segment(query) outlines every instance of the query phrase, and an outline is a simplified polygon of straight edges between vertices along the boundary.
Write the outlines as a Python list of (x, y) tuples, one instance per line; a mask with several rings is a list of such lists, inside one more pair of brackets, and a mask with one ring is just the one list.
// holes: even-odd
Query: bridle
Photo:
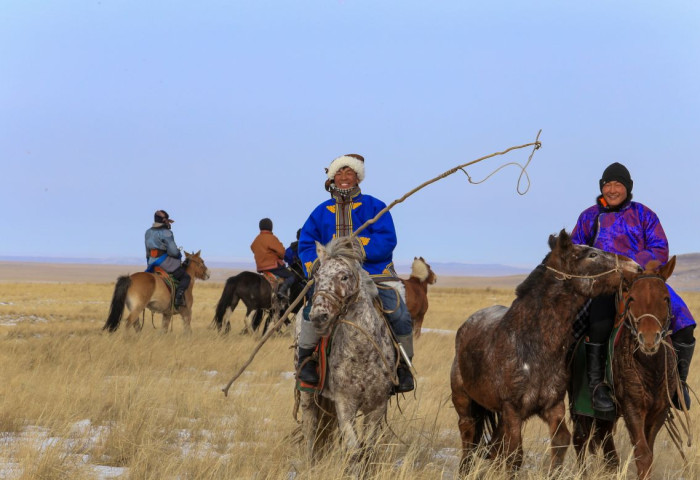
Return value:
[(649, 275), (641, 275), (634, 279), (627, 291), (627, 296), (623, 294), (621, 299), (625, 303), (619, 318), (623, 320), (625, 325), (634, 337), (638, 338), (639, 335), (638, 328), (639, 323), (643, 317), (650, 317), (657, 321), (661, 329), (661, 339), (665, 338), (669, 333), (672, 316), (671, 302), (667, 300), (667, 314), (663, 323), (656, 315), (649, 313), (645, 313), (637, 317), (632, 313), (630, 307), (634, 300), (630, 293), (635, 283), (644, 279), (655, 279), (661, 281), (665, 284), (665, 279), (659, 275), (651, 274)]
[(334, 317), (337, 319), (345, 316), (350, 306), (356, 302), (360, 294), (361, 288), (361, 283), (360, 275), (352, 267), (350, 262), (340, 257), (350, 268), (353, 276), (355, 287), (352, 293), (342, 298), (331, 289), (316, 289), (312, 297), (312, 303), (314, 303), (317, 297), (321, 297), (330, 302), (333, 307), (337, 308), (338, 314)]
[(549, 270), (560, 276), (555, 276), (556, 279), (562, 281), (570, 280), (574, 278), (583, 279), (592, 279), (594, 280), (600, 277), (605, 276), (612, 273), (622, 273), (622, 268), (620, 267), (619, 260), (618, 256), (616, 254), (615, 259), (615, 268), (598, 274), (590, 275), (582, 275), (572, 274), (560, 271), (554, 268), (549, 266), (544, 266)]

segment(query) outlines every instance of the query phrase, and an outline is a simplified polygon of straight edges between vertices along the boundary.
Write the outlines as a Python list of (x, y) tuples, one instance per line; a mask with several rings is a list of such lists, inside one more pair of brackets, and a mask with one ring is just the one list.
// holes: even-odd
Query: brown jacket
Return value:
[(271, 231), (263, 230), (255, 239), (251, 245), (251, 249), (254, 254), (256, 264), (256, 268), (258, 272), (274, 269), (280, 266), (284, 266), (283, 260), (285, 249), (283, 245)]

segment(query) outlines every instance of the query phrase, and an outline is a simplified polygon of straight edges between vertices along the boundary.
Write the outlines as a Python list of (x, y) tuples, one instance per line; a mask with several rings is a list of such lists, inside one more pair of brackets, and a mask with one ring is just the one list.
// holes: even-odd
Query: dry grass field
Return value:
[[(139, 334), (120, 330), (110, 335), (102, 331), (115, 281), (82, 273), (86, 283), (76, 283), (81, 276), (72, 271), (70, 281), (35, 281), (9, 271), (5, 263), (0, 272), (0, 478), (17, 479), (281, 479), (344, 478), (344, 457), (337, 451), (312, 468), (304, 462), (295, 432), (291, 337), (285, 333), (270, 339), (226, 398), (220, 390), (247, 359), (258, 339), (239, 333), (244, 321), (240, 310), (233, 317), (233, 334), (221, 338), (209, 327), (226, 274), (221, 272), (209, 282), (196, 282), (192, 335), (185, 336), (178, 316), (170, 333), (159, 331), (160, 318), (146, 314), (144, 330)], [(391, 403), (388, 421), (392, 431), (379, 446), (373, 479), (455, 479), (460, 453), (456, 416), (450, 400), (449, 376), (455, 331), (472, 311), (494, 304), (511, 304), (513, 287), (448, 287), (440, 282), (429, 293), (431, 305), (424, 322), (425, 333), (416, 343), (415, 363), (419, 374), (416, 393)], [(685, 448), (686, 466), (664, 430), (656, 443), (654, 478), (693, 479), (700, 477), (700, 456), (695, 445)], [(519, 478), (546, 479), (548, 436), (544, 423), (535, 418), (527, 424), (525, 432), (525, 463)], [(599, 457), (588, 458), (589, 476), (601, 478), (635, 478), (627, 432), (620, 421), (616, 437), (624, 467), (616, 474), (604, 473)], [(492, 479), (507, 477), (495, 466), (483, 461), (469, 478)], [(561, 478), (583, 478), (570, 449)], [(700, 410), (696, 402), (691, 410), (693, 439), (700, 438)], [(683, 294), (696, 317), (700, 317), (700, 293)], [(691, 372), (691, 385), (700, 386), (700, 365), (696, 357)]]

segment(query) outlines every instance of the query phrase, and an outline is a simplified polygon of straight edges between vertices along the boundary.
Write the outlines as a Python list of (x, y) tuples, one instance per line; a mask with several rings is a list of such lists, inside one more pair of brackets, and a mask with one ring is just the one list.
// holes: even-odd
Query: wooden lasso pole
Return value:
[[(412, 195), (425, 187), (459, 171), (463, 171), (464, 168), (493, 157), (506, 154), (514, 150), (520, 149), (532, 146), (533, 150), (528, 159), (527, 166), (532, 158), (535, 151), (541, 147), (539, 139), (542, 130), (539, 130), (534, 142), (508, 148), (508, 149), (490, 154), (464, 164), (459, 165), (451, 169), (432, 179), (421, 184), (387, 206), (353, 232), (352, 236), (356, 236), (370, 225), (374, 223), (383, 215), (396, 205), (404, 201)], [(247, 362), (243, 365), (222, 390), (225, 396), (228, 396), (228, 392), (233, 383), (237, 380), (251, 363), (264, 343), (268, 340), (286, 318), (291, 311), (304, 297), (306, 293), (313, 284), (313, 279), (310, 279), (304, 289), (290, 305), (281, 317), (265, 335), (256, 346), (252, 352)], [(524, 171), (526, 167), (521, 167)]]

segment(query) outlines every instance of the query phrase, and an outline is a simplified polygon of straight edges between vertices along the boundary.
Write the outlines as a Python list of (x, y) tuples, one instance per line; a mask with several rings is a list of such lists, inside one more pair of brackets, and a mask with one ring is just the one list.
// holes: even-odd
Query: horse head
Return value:
[(344, 316), (352, 305), (357, 302), (362, 292), (373, 288), (376, 296), (376, 287), (361, 266), (363, 255), (352, 237), (339, 237), (334, 239), (325, 246), (316, 241), (316, 249), (318, 257), (319, 267), (314, 275), (315, 287), (309, 318), (317, 332), (323, 336), (328, 335), (336, 320)]
[(186, 269), (189, 268), (193, 276), (197, 278), (202, 280), (206, 280), (210, 277), (210, 273), (203, 260), (200, 255), (202, 250), (197, 251), (199, 252), (193, 253), (189, 253), (185, 251), (185, 255), (186, 259), (183, 263)]
[(412, 264), (410, 276), (416, 278), (421, 282), (426, 282), (431, 285), (436, 283), (437, 279), (436, 274), (432, 270), (429, 264), (425, 261), (423, 257), (414, 257), (414, 260)]
[(639, 350), (646, 355), (653, 355), (658, 351), (662, 341), (669, 332), (672, 315), (670, 297), (666, 282), (672, 273), (675, 266), (676, 257), (674, 255), (668, 263), (662, 266), (659, 261), (650, 261), (643, 272), (635, 277), (624, 290), (620, 299), (620, 308), (622, 319), (639, 345)]
[(574, 244), (569, 234), (563, 228), (558, 236), (551, 235), (549, 239), (550, 252), (543, 262), (548, 270), (552, 271), (560, 281), (569, 280), (574, 289), (580, 294), (590, 297), (596, 296), (613, 291), (620, 285), (623, 279), (630, 279), (641, 271), (641, 267), (634, 261), (624, 256), (604, 251), (591, 246)]

